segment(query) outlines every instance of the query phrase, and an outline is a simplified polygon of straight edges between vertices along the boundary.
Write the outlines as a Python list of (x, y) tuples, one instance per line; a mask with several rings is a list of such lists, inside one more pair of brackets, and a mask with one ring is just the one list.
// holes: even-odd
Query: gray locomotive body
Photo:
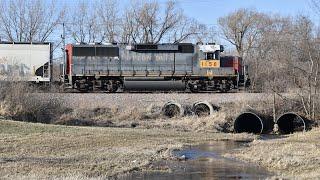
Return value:
[[(242, 69), (240, 59), (226, 59), (229, 63), (221, 62), (221, 52), (223, 52), (223, 46), (211, 44), (207, 45), (181, 44), (162, 44), (152, 45), (142, 44), (127, 46), (129, 45), (101, 45), (97, 44), (91, 45), (73, 45), (71, 44), (66, 47), (67, 58), (66, 63), (65, 81), (73, 88), (82, 91), (90, 91), (95, 89), (99, 89), (110, 92), (115, 92), (121, 89), (134, 89), (138, 90), (161, 89), (171, 90), (180, 89), (189, 89), (194, 92), (215, 90), (226, 91), (238, 87), (240, 76), (242, 76)], [(224, 68), (222, 64), (228, 64)]]

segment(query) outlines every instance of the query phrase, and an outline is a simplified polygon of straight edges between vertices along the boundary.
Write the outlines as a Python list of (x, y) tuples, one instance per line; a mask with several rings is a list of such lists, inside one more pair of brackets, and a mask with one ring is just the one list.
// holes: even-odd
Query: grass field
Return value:
[(0, 179), (40, 179), (49, 178), (76, 179), (99, 178), (114, 177), (135, 170), (143, 169), (150, 163), (162, 159), (170, 158), (171, 149), (180, 148), (184, 145), (192, 144), (196, 144), (208, 141), (229, 139), (234, 140), (244, 140), (256, 138), (256, 136), (242, 134), (238, 135), (232, 134), (212, 133), (181, 132), (172, 130), (146, 129), (103, 128), (57, 126), (0, 120)]
[(296, 133), (292, 135), (279, 137), (275, 139), (256, 140), (251, 143), (249, 147), (236, 151), (233, 153), (225, 156), (232, 157), (246, 161), (255, 163), (267, 168), (272, 172), (277, 173), (278, 178), (293, 179), (319, 179), (320, 175), (320, 129), (318, 128), (311, 131), (303, 133)]

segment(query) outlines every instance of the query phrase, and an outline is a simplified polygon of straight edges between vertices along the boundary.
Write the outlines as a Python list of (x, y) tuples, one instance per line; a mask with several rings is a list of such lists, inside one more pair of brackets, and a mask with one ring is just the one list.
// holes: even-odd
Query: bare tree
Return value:
[(313, 10), (313, 11), (319, 15), (320, 15), (320, 0), (311, 0), (310, 3), (310, 5)]
[(84, 1), (79, 1), (72, 11), (75, 11), (71, 14), (78, 14), (75, 16), (70, 17), (71, 23), (68, 24), (68, 31), (71, 35), (72, 36), (74, 41), (81, 43), (87, 43), (100, 42), (104, 41), (105, 37), (104, 37), (101, 25), (98, 20), (99, 19), (98, 17), (97, 6), (88, 3)]
[(134, 14), (132, 9), (126, 9), (125, 11), (124, 18), (122, 18), (121, 35), (121, 42), (124, 43), (128, 44), (131, 43), (137, 43), (138, 40), (137, 40), (140, 35), (139, 34), (139, 26), (137, 22), (132, 18)]
[(48, 2), (50, 3), (39, 0), (2, 0), (0, 7), (0, 31), (2, 35), (2, 39), (10, 41), (28, 42), (37, 41), (43, 42), (47, 40), (53, 33), (58, 25), (62, 22), (65, 15), (64, 9), (58, 10), (55, 5), (54, 1)]
[(202, 25), (202, 28), (199, 29), (201, 35), (197, 41), (198, 42), (206, 42), (217, 43), (219, 42), (218, 35), (218, 28), (215, 26), (210, 26)]
[(153, 1), (149, 2), (143, 1), (133, 1), (130, 7), (126, 10), (122, 26), (123, 31), (121, 40), (124, 42), (143, 43), (154, 44), (162, 42), (181, 42), (187, 40), (191, 36), (196, 35), (198, 28), (200, 25), (196, 20), (188, 18), (184, 15), (182, 10), (178, 8), (178, 4), (174, 0), (170, 0), (166, 2), (163, 9), (158, 1)]
[(293, 68), (296, 70), (295, 78), (297, 79), (296, 84), (300, 91), (297, 92), (301, 99), (305, 113), (309, 118), (315, 119), (315, 109), (316, 99), (318, 96), (318, 90), (319, 86), (318, 82), (319, 70), (320, 58), (320, 54), (318, 50), (319, 46), (318, 40), (314, 37), (313, 32), (314, 26), (310, 19), (304, 16), (299, 16), (295, 25), (295, 32), (294, 36), (295, 38), (294, 42), (295, 48), (296, 62)]
[(121, 18), (120, 18), (118, 5), (116, 0), (101, 0), (99, 3), (98, 9), (99, 15), (99, 22), (101, 22), (101, 27), (103, 28), (103, 32), (105, 39), (109, 42), (117, 42), (119, 37), (120, 23)]
[(255, 11), (247, 9), (240, 9), (235, 12), (225, 17), (220, 18), (218, 21), (221, 30), (225, 39), (235, 46), (240, 57), (244, 58), (246, 52), (248, 52), (254, 45), (255, 41), (259, 34), (263, 29), (261, 22), (264, 15)]
[(280, 85), (283, 87), (276, 87), (273, 82), (277, 82), (279, 79), (279, 77), (289, 77), (285, 74), (290, 72), (288, 69), (292, 59), (292, 24), (290, 18), (282, 17), (274, 17), (270, 16), (268, 17), (264, 16), (263, 23), (263, 31), (260, 31), (259, 36), (257, 36), (253, 45), (249, 50), (246, 57), (247, 63), (250, 68), (251, 88), (256, 91), (262, 91), (268, 89), (275, 90), (276, 92), (283, 91), (287, 88), (283, 85), (289, 85), (288, 82)]
[(209, 31), (207, 26), (198, 22), (197, 20), (184, 16), (183, 16), (180, 21), (176, 26), (173, 31), (172, 34), (169, 34), (169, 38), (173, 38), (173, 42), (175, 43), (179, 43), (184, 41), (188, 41), (203, 42), (208, 40), (207, 38), (210, 31)]
[[(253, 79), (253, 88), (258, 89), (261, 87), (263, 91), (270, 91), (282, 97), (280, 93), (290, 89), (291, 92), (295, 92), (299, 96), (301, 107), (307, 117), (311, 119), (315, 119), (318, 93), (319, 84), (318, 83), (320, 55), (317, 49), (319, 47), (319, 43), (314, 36), (314, 26), (309, 18), (304, 16), (299, 16), (295, 19), (283, 17), (275, 17), (269, 16), (269, 18), (264, 18), (265, 30), (260, 34), (256, 40), (255, 45), (249, 52), (247, 57), (251, 67), (253, 70), (251, 74)], [(282, 98), (285, 102), (287, 100)]]

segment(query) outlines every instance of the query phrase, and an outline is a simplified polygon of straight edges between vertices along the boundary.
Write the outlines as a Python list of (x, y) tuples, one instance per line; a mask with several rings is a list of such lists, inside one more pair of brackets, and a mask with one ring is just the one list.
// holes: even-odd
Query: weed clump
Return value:
[(48, 97), (44, 97), (40, 95), (34, 94), (37, 90), (33, 87), (28, 84), (19, 82), (19, 83), (12, 82), (10, 83), (2, 83), (0, 87), (0, 115), (6, 118), (15, 120), (19, 121), (23, 121), (39, 123), (48, 123), (46, 124), (52, 123), (63, 113), (67, 111), (68, 109), (64, 107), (62, 102), (59, 99), (52, 96)]

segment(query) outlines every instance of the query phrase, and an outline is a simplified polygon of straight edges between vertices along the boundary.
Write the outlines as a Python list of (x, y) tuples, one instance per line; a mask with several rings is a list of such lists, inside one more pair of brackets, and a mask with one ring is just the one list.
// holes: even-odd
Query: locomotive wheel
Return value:
[(199, 91), (199, 89), (191, 88), (190, 87), (190, 91), (193, 93), (198, 93)]
[(78, 91), (84, 93), (91, 91), (93, 91), (93, 83), (89, 81), (85, 80), (77, 80), (76, 82), (76, 86)]
[(115, 81), (111, 80), (108, 82), (108, 83), (106, 88), (108, 92), (113, 93), (117, 91), (118, 89), (118, 85)]
[(119, 83), (117, 81), (113, 80), (109, 80), (105, 87), (106, 91), (111, 92), (109, 93), (114, 93), (118, 91), (119, 87)]
[(117, 85), (113, 85), (109, 90), (109, 92), (113, 93), (117, 92), (118, 88), (118, 86)]
[(190, 91), (193, 93), (198, 93), (199, 91), (199, 86), (196, 84), (191, 84), (190, 82), (189, 87)]

